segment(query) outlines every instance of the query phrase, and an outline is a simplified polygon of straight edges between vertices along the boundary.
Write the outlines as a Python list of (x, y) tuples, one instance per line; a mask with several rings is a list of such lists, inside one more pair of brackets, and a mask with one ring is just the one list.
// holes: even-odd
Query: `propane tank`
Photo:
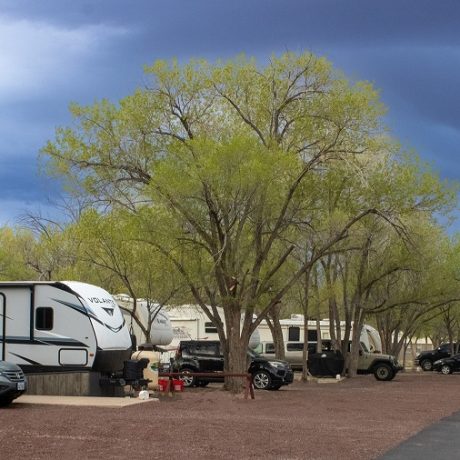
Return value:
[(148, 383), (148, 390), (154, 390), (158, 389), (158, 371), (160, 359), (160, 353), (153, 351), (141, 350), (133, 353), (131, 359), (135, 360), (139, 360), (143, 358), (148, 358), (149, 362), (148, 366), (143, 370), (143, 377), (152, 381)]

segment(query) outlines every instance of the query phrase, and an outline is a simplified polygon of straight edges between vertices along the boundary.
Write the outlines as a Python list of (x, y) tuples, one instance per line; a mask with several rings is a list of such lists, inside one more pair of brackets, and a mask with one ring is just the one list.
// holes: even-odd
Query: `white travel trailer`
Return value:
[[(171, 322), (174, 337), (170, 347), (178, 347), (180, 340), (219, 340), (217, 329), (199, 306), (195, 305), (181, 305), (179, 306), (171, 306), (165, 307)], [(250, 348), (256, 348), (260, 342), (260, 338), (258, 328), (251, 336), (249, 344)], [(217, 307), (218, 314), (224, 323), (224, 312), (221, 307)]]
[[(297, 314), (293, 314), (290, 318), (280, 320), (283, 335), (284, 343), (297, 342), (304, 343), (304, 322), (303, 315)], [(360, 342), (363, 343), (370, 352), (381, 352), (382, 348), (381, 338), (377, 330), (368, 324), (364, 324), (361, 333)], [(259, 330), (261, 342), (273, 342), (272, 334), (266, 321), (262, 321), (258, 328)], [(308, 341), (314, 343), (318, 341), (317, 321), (308, 321)], [(330, 340), (329, 320), (320, 320), (320, 326), (319, 330), (321, 339)], [(342, 334), (344, 333), (345, 323), (341, 322), (341, 328)]]
[(110, 373), (123, 369), (123, 362), (131, 357), (131, 338), (120, 310), (110, 294), (100, 287), (84, 283), (71, 281), (52, 282), (23, 281), (25, 282), (0, 282), (0, 359), (16, 363), (26, 372), (85, 371), (89, 370)]
[(147, 338), (138, 323), (132, 318), (133, 304), (133, 299), (125, 294), (117, 294), (114, 297), (120, 308), (130, 331), (136, 338), (137, 344), (148, 342), (154, 345), (158, 345), (162, 346), (169, 345), (173, 339), (173, 329), (168, 314), (162, 306), (156, 303), (150, 304), (145, 299), (138, 299), (136, 303), (136, 317), (140, 320), (143, 327), (148, 331), (148, 324), (151, 323), (150, 336), (151, 337)]

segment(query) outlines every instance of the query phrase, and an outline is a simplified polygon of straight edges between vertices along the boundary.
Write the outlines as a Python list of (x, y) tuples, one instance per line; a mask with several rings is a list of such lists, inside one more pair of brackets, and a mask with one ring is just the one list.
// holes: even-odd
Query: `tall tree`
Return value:
[[(382, 105), (370, 84), (362, 82), (351, 84), (334, 70), (326, 60), (310, 54), (298, 55), (287, 53), (278, 58), (274, 56), (264, 68), (243, 57), (228, 62), (211, 65), (204, 61), (195, 61), (185, 65), (160, 61), (145, 70), (153, 81), (152, 86), (122, 100), (118, 106), (103, 101), (90, 107), (71, 106), (77, 127), (57, 130), (55, 142), (50, 142), (43, 150), (55, 172), (93, 197), (101, 210), (123, 206), (137, 216), (139, 237), (170, 260), (187, 284), (194, 299), (217, 327), (226, 359), (226, 370), (240, 373), (246, 369), (246, 349), (251, 333), (265, 316), (312, 266), (345, 239), (354, 225), (372, 215), (382, 215), (370, 193), (355, 192), (355, 205), (329, 228), (310, 250), (308, 258), (278, 284), (274, 280), (294, 253), (297, 228), (292, 223), (302, 222), (306, 225), (320, 202), (322, 177), (333, 165), (347, 163), (359, 177), (364, 167), (390, 148), (381, 125)], [(225, 325), (217, 313), (217, 305), (225, 309)], [(234, 381), (231, 388), (238, 390), (241, 383)]]

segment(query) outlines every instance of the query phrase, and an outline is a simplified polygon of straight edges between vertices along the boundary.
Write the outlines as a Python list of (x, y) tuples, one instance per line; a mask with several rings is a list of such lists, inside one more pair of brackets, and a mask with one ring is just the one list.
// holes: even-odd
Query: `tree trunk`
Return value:
[(279, 306), (275, 305), (270, 312), (270, 319), (267, 318), (267, 323), (271, 331), (274, 343), (275, 351), (275, 357), (278, 359), (285, 360), (285, 351), (283, 334), (280, 322), (280, 310)]
[(358, 306), (356, 306), (353, 324), (353, 328), (351, 348), (349, 355), (350, 357), (348, 369), (348, 377), (355, 377), (357, 374), (358, 363), (360, 350), (360, 336), (364, 318), (362, 309)]
[(302, 381), (307, 382), (308, 380), (308, 374), (309, 374), (307, 362), (308, 362), (308, 342), (309, 344), (308, 337), (308, 306), (304, 304), (304, 314), (303, 312), (304, 320), (303, 328), (304, 334), (304, 340), (302, 354)]
[[(236, 303), (232, 303), (226, 307), (225, 311), (226, 325), (226, 336), (224, 350), (224, 371), (233, 374), (245, 374), (248, 370), (248, 356), (247, 352), (250, 334), (241, 332), (241, 307)], [(225, 379), (225, 386), (231, 393), (240, 393), (243, 389), (245, 383), (243, 378), (237, 377), (230, 377)]]
[(309, 373), (307, 364), (308, 358), (308, 334), (309, 304), (309, 292), (310, 276), (311, 270), (306, 270), (304, 277), (304, 299), (302, 303), (302, 307), (304, 320), (303, 328), (304, 336), (304, 342), (302, 354), (302, 381), (307, 382)]

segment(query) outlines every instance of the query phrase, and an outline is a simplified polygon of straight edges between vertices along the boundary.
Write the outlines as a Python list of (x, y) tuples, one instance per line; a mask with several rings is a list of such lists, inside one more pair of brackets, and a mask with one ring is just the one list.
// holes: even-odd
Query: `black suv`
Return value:
[[(224, 371), (224, 360), (219, 341), (205, 341), (181, 341), (177, 350), (173, 365), (174, 371), (178, 372), (203, 373), (216, 372), (216, 377), (206, 377), (184, 376), (181, 377), (186, 387), (197, 386), (205, 386), (211, 381), (223, 381), (223, 377), (217, 373)], [(277, 390), (282, 386), (293, 382), (293, 372), (288, 362), (272, 359), (266, 359), (251, 351), (248, 351), (250, 363), (248, 372), (252, 374), (254, 387), (258, 389)]]
[[(415, 361), (415, 365), (421, 367), (425, 371), (433, 371), (433, 363), (443, 358), (451, 357), (451, 343), (442, 343), (439, 347), (433, 350), (424, 351), (420, 353), (417, 357)], [(458, 350), (458, 344), (454, 343), (454, 350)]]

